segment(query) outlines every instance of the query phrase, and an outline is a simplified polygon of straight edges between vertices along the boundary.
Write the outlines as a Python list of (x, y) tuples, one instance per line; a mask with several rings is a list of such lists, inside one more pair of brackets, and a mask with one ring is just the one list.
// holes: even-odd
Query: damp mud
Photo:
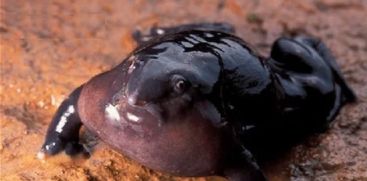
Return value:
[(235, 26), (238, 35), (249, 43), (262, 54), (267, 56), (274, 40), (280, 36), (290, 36), (300, 34), (311, 35), (322, 39), (333, 52), (347, 80), (358, 96), (358, 101), (343, 108), (340, 114), (325, 133), (311, 136), (301, 143), (261, 164), (270, 181), (297, 180), (303, 181), (312, 180), (353, 180), (358, 181), (367, 180), (367, 22), (367, 0), (313, 0), (303, 1), (281, 0), (244, 0), (160, 1), (154, 0), (150, 1), (86, 0), (77, 1), (69, 0), (55, 0), (51, 1), (41, 0), (30, 1), (22, 0), (0, 0), (0, 78), (0, 179), (5, 181), (24, 180), (123, 180), (140, 181), (151, 180), (155, 181), (188, 180), (224, 180), (218, 177), (198, 178), (180, 178), (153, 171), (115, 152), (86, 130), (81, 138), (91, 150), (92, 154), (88, 159), (82, 157), (70, 158), (63, 153), (42, 161), (37, 159), (36, 155), (43, 141), (49, 123), (60, 102), (75, 88), (97, 74), (107, 70), (120, 63), (123, 59), (136, 45), (131, 36), (135, 29), (146, 30), (154, 25), (167, 26), (197, 22), (226, 22)]

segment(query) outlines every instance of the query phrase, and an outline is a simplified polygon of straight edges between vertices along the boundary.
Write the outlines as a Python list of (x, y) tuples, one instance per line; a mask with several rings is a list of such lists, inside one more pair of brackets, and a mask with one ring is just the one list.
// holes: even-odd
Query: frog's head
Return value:
[[(176, 42), (162, 42), (141, 50), (132, 56), (133, 62), (128, 71), (130, 77), (125, 91), (126, 101), (130, 110), (145, 110), (145, 112), (148, 112), (161, 123), (172, 120), (180, 119), (186, 116), (190, 116), (192, 111), (198, 111), (206, 118), (213, 122), (220, 122), (220, 115), (214, 105), (208, 99), (212, 92), (213, 88), (219, 77), (220, 68), (217, 57), (210, 52), (196, 51), (189, 51)], [(131, 118), (140, 117), (136, 111), (131, 111), (136, 113), (129, 113)]]

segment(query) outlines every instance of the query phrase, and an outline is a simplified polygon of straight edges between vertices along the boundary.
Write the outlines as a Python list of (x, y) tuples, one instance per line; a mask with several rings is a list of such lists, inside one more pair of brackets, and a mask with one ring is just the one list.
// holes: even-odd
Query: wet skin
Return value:
[(266, 180), (253, 156), (261, 143), (274, 139), (277, 144), (290, 137), (297, 137), (325, 130), (344, 104), (356, 100), (355, 96), (344, 80), (334, 59), (324, 44), (318, 40), (309, 37), (281, 38), (276, 41), (268, 58), (260, 56), (241, 39), (232, 35), (234, 28), (225, 24), (197, 24), (166, 28), (154, 28), (147, 36), (137, 32), (134, 36), (140, 44), (123, 62), (111, 70), (96, 76), (78, 88), (61, 104), (50, 125), (40, 153), (53, 155), (63, 150), (71, 156), (84, 150), (79, 141), (79, 130), (82, 124), (89, 130), (95, 133), (105, 142), (121, 153), (152, 169), (180, 176), (197, 176), (220, 175), (232, 180)]

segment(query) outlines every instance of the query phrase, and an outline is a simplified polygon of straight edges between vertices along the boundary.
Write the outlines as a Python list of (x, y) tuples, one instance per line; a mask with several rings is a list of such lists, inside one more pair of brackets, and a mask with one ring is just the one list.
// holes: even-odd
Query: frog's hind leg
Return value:
[[(282, 81), (286, 81), (287, 90), (291, 92), (286, 95), (289, 100), (293, 99), (295, 95), (308, 96), (303, 100), (295, 101), (286, 107), (295, 107), (301, 105), (299, 113), (302, 114), (303, 119), (302, 123), (306, 126), (308, 125), (312, 130), (321, 132), (327, 129), (329, 124), (335, 117), (341, 108), (345, 103), (354, 101), (356, 97), (352, 89), (348, 86), (341, 73), (335, 61), (327, 47), (320, 41), (312, 38), (299, 36), (295, 38), (279, 38), (274, 44), (271, 51), (271, 58), (269, 58), (268, 64), (273, 71), (284, 76)], [(312, 110), (312, 114), (307, 114)], [(292, 115), (290, 111), (287, 115)]]
[(149, 33), (145, 34), (138, 30), (137, 30), (133, 33), (133, 37), (138, 44), (141, 44), (148, 41), (153, 38), (156, 37), (167, 34), (176, 33), (180, 32), (193, 30), (210, 31), (218, 31), (226, 33), (233, 34), (235, 33), (235, 30), (233, 26), (227, 23), (195, 23), (191, 24), (186, 24), (177, 26), (169, 27), (161, 27), (155, 26), (151, 28)]
[(77, 103), (82, 87), (81, 85), (80, 87), (74, 90), (69, 96), (69, 97), (62, 102), (52, 120), (48, 128), (47, 133), (44, 144), (43, 144), (39, 153), (38, 157), (43, 158), (44, 154), (49, 155), (53, 155), (58, 153), (63, 150), (69, 155), (73, 155), (78, 153), (84, 151), (83, 146), (79, 142), (79, 131), (82, 125), (81, 121), (79, 117), (77, 107)]
[(312, 47), (317, 51), (324, 61), (331, 69), (333, 73), (334, 77), (341, 88), (341, 93), (343, 94), (342, 101), (343, 103), (350, 102), (355, 102), (357, 98), (354, 92), (348, 85), (345, 80), (339, 67), (336, 62), (335, 58), (331, 53), (324, 43), (317, 39), (312, 38), (308, 37), (303, 37), (301, 36), (296, 38), (296, 41), (306, 44), (307, 44)]

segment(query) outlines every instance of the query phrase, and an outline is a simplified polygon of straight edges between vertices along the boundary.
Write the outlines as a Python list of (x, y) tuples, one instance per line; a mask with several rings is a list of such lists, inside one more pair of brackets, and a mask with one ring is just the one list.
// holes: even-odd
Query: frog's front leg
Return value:
[(266, 181), (267, 179), (263, 172), (260, 168), (257, 162), (251, 152), (243, 146), (240, 146), (240, 150), (236, 151), (233, 152), (228, 160), (228, 161), (223, 172), (223, 176), (227, 178), (230, 181), (244, 181), (242, 180), (251, 181)]
[(71, 93), (68, 98), (63, 101), (59, 107), (50, 124), (48, 128), (47, 133), (44, 144), (43, 144), (39, 153), (37, 157), (41, 158), (45, 155), (53, 155), (58, 153), (63, 150), (69, 155), (74, 155), (85, 150), (79, 142), (79, 131), (82, 125), (81, 121), (78, 114), (77, 104), (79, 97), (81, 91), (83, 86), (80, 86)]

